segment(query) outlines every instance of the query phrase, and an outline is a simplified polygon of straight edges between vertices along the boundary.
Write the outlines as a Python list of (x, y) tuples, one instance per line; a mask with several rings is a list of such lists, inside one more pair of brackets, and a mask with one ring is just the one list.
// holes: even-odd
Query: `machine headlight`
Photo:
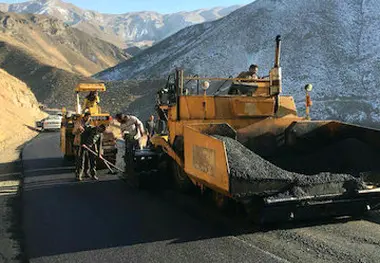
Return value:
[(305, 86), (305, 90), (309, 92), (311, 92), (313, 87), (312, 88), (312, 84), (306, 84)]
[(204, 81), (203, 83), (202, 81), (202, 88), (203, 90), (207, 90), (209, 88), (210, 84), (208, 81)]

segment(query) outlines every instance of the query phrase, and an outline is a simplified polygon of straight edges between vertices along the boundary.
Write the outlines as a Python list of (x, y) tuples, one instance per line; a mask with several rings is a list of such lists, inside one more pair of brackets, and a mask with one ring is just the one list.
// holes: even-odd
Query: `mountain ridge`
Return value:
[(377, 49), (380, 36), (377, 29), (380, 25), (380, 18), (377, 14), (380, 10), (380, 1), (366, 1), (364, 6), (361, 0), (340, 1), (336, 0), (317, 1), (277, 0), (258, 0), (216, 21), (196, 25), (184, 29), (148, 49), (144, 50), (135, 57), (103, 72), (98, 73), (94, 77), (108, 81), (134, 79), (165, 78), (170, 71), (177, 67), (182, 67), (189, 73), (204, 76), (235, 76), (241, 71), (246, 70), (250, 64), (259, 64), (259, 75), (267, 75), (274, 62), (274, 38), (278, 33), (283, 37), (281, 62), (283, 73), (284, 93), (293, 95), (302, 115), (305, 96), (303, 88), (306, 83), (313, 83), (314, 89), (311, 95), (314, 102), (312, 113), (314, 118), (333, 119), (351, 121), (376, 122), (380, 121), (380, 95), (376, 86), (380, 81), (377, 73), (380, 63), (380, 54)]
[(185, 27), (195, 24), (218, 19), (238, 9), (241, 5), (235, 5), (228, 7), (219, 7), (180, 12), (169, 14), (161, 14), (157, 12), (149, 11), (122, 13), (124, 14), (105, 14), (90, 10), (80, 8), (70, 3), (64, 2), (60, 0), (35, 0), (21, 3), (9, 4), (0, 3), (0, 10), (19, 13), (28, 13), (49, 15), (57, 18), (63, 21), (69, 25), (77, 28), (99, 38), (123, 48), (135, 45), (141, 47), (150, 46), (155, 42), (159, 41)]

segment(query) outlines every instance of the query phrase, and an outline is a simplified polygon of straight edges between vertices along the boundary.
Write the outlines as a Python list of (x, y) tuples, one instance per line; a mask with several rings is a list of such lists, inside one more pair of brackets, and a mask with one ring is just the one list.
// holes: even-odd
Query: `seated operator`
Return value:
[(99, 107), (98, 105), (100, 101), (100, 99), (97, 91), (91, 91), (85, 98), (84, 100), (82, 109), (84, 113), (87, 109), (91, 114), (98, 114), (99, 112)]
[(240, 73), (237, 77), (237, 78), (254, 79), (259, 79), (259, 76), (257, 74), (258, 70), (258, 66), (254, 64), (252, 64), (251, 66), (250, 64), (249, 71), (245, 71)]

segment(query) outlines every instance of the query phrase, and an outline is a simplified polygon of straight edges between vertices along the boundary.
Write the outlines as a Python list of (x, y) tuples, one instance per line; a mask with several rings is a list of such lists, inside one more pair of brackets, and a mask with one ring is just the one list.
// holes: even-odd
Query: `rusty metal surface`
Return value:
[[(182, 96), (180, 99), (180, 120), (195, 120), (193, 119), (202, 120), (227, 119), (232, 119), (244, 117), (259, 117), (274, 116), (274, 107), (275, 103), (274, 99), (265, 97), (263, 98), (245, 96), (220, 96), (216, 97), (212, 96)], [(172, 113), (171, 116), (175, 116), (177, 115)]]
[(186, 173), (191, 174), (193, 178), (200, 182), (203, 181), (210, 185), (215, 189), (225, 192), (229, 192), (229, 184), (227, 160), (224, 144), (223, 142), (202, 133), (188, 126), (184, 127), (184, 168)]
[(215, 177), (216, 160), (216, 156), (215, 149), (211, 149), (197, 145), (193, 145), (192, 150), (192, 154), (193, 158), (192, 162), (194, 168), (210, 176)]
[(279, 96), (279, 106), (278, 110), (276, 114), (276, 117), (280, 118), (291, 115), (289, 116), (297, 116), (297, 111), (295, 103), (293, 97), (289, 96)]
[(181, 167), (183, 167), (183, 162), (182, 160), (173, 149), (171, 146), (164, 137), (160, 136), (153, 136), (150, 142), (157, 147), (162, 147), (162, 148), (173, 160), (177, 162), (177, 164)]
[(75, 91), (80, 92), (100, 91), (102, 92), (106, 91), (106, 89), (105, 84), (100, 82), (101, 83), (80, 83), (76, 86)]

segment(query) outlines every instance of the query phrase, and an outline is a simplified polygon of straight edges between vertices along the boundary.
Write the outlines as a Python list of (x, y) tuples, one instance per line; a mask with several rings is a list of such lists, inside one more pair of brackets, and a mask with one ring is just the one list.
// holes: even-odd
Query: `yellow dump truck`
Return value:
[[(337, 121), (309, 120), (308, 116), (299, 116), (293, 98), (281, 95), (282, 81), (280, 62), (281, 38), (276, 37), (276, 50), (274, 67), (270, 70), (268, 78), (258, 79), (210, 78), (191, 77), (185, 76), (184, 70), (176, 70), (174, 76), (169, 77), (167, 85), (157, 94), (157, 112), (161, 119), (166, 121), (168, 138), (158, 135), (152, 139), (153, 146), (152, 150), (169, 157), (172, 174), (179, 189), (186, 190), (195, 186), (203, 192), (210, 192), (218, 206), (225, 207), (231, 200), (244, 205), (249, 213), (263, 221), (286, 219), (292, 220), (325, 216), (337, 216), (361, 214), (369, 210), (378, 209), (380, 202), (379, 176), (380, 172), (380, 130), (353, 125)], [(212, 81), (228, 81), (232, 83), (227, 95), (207, 94), (209, 85)], [(191, 91), (186, 84), (192, 82), (198, 82), (196, 91)], [(312, 86), (306, 85), (307, 105), (311, 105), (309, 93)], [(143, 153), (139, 151), (139, 159), (143, 158)], [(154, 166), (159, 164), (156, 159)]]
[[(75, 122), (79, 119), (83, 117), (84, 109), (80, 106), (82, 105), (80, 97), (80, 93), (99, 92), (105, 92), (106, 90), (104, 83), (98, 82), (82, 82), (77, 85), (75, 89), (76, 98), (75, 109), (75, 114), (70, 114), (63, 108), (63, 118), (62, 123), (60, 140), (61, 150), (65, 158), (69, 159), (74, 157), (74, 153), (73, 146), (74, 136), (72, 133), (74, 126)], [(116, 162), (117, 147), (116, 146), (116, 139), (113, 133), (107, 130), (104, 134), (102, 143), (103, 155), (106, 159), (114, 163)], [(92, 105), (87, 109), (91, 114), (91, 118), (90, 125), (97, 126), (102, 124), (109, 125), (112, 120), (111, 114), (102, 111), (100, 106), (97, 102)], [(102, 162), (98, 162), (98, 168), (103, 168), (104, 166)]]

